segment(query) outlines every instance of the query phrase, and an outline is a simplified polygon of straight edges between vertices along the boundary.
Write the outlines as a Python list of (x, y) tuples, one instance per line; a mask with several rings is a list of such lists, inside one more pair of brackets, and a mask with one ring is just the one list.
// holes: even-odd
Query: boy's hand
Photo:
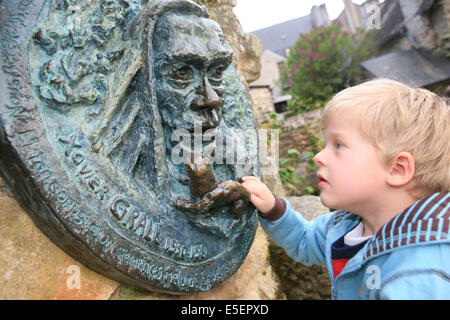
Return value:
[(251, 196), (250, 200), (257, 209), (262, 213), (266, 213), (270, 211), (275, 205), (275, 198), (274, 196), (267, 186), (263, 183), (257, 178), (252, 176), (246, 176), (242, 178), (242, 185), (250, 192)]

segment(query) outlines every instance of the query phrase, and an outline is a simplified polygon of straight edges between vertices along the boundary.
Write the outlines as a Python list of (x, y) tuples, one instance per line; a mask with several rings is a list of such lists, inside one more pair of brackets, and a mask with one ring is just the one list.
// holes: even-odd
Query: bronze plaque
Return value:
[(93, 269), (115, 280), (151, 290), (180, 294), (208, 290), (230, 277), (243, 262), (253, 241), (257, 225), (256, 210), (249, 202), (249, 195), (239, 183), (240, 176), (260, 174), (256, 125), (245, 87), (232, 64), (232, 50), (224, 43), (222, 31), (217, 23), (208, 18), (207, 10), (191, 1), (97, 0), (20, 0), (0, 2), (0, 114), (0, 173), (18, 200), (41, 230), (71, 256)]

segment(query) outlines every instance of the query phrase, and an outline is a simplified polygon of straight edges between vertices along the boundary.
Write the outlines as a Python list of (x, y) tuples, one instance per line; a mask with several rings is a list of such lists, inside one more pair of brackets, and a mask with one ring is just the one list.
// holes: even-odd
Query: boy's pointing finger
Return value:
[(244, 182), (247, 181), (252, 181), (250, 180), (256, 181), (260, 181), (260, 179), (254, 176), (245, 176), (241, 178), (243, 182), (244, 180)]

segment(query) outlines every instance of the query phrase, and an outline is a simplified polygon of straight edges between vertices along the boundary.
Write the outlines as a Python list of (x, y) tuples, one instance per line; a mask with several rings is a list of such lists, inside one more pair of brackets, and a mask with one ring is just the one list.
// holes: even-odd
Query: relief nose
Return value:
[(195, 108), (215, 108), (223, 106), (223, 101), (211, 86), (210, 84), (207, 76), (204, 76), (203, 81), (203, 86), (197, 91), (202, 95), (193, 100), (192, 106)]

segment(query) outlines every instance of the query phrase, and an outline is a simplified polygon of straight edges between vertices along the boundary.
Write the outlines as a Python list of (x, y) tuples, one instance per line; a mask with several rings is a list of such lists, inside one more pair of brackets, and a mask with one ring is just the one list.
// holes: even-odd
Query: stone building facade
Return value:
[(450, 58), (450, 2), (446, 0), (392, 0), (390, 1), (385, 1), (381, 7), (381, 28), (376, 37), (377, 43), (381, 46), (381, 50), (380, 54), (390, 53), (399, 50), (407, 50), (413, 48), (424, 50), (432, 54), (446, 58)]

